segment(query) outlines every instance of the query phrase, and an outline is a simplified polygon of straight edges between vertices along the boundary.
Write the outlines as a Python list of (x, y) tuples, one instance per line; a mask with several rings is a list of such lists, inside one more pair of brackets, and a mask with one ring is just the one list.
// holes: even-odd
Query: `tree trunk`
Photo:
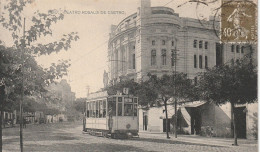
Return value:
[(0, 115), (1, 113), (0, 120), (0, 152), (2, 152), (2, 128), (3, 114), (3, 109), (1, 105), (1, 110), (0, 108), (1, 112)]
[(168, 121), (168, 117), (167, 108), (167, 100), (164, 101), (165, 108), (166, 122), (166, 133), (168, 140), (170, 138), (169, 135)]
[(231, 145), (237, 146), (238, 145), (237, 142), (237, 138), (236, 123), (235, 113), (234, 109), (235, 111), (234, 103), (231, 103), (231, 116), (232, 114), (231, 118), (233, 123), (233, 130), (234, 140), (234, 144)]
[(174, 125), (175, 129), (175, 138), (177, 138), (177, 101), (175, 97), (175, 121)]
[(0, 89), (0, 104), (1, 102), (0, 107), (0, 112), (1, 110), (0, 115), (1, 113), (0, 120), (0, 152), (2, 152), (2, 126), (4, 122), (3, 123), (3, 118), (4, 110), (3, 112), (5, 101), (5, 85), (2, 85)]

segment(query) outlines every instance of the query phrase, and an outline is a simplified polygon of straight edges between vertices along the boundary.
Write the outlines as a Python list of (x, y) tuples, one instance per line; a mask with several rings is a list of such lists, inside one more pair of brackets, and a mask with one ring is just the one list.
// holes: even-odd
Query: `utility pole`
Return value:
[(176, 89), (176, 76), (177, 68), (176, 70), (177, 64), (177, 39), (175, 39), (176, 41), (175, 48), (173, 54), (174, 52), (174, 67), (175, 65), (174, 70), (174, 85), (175, 83), (174, 88), (174, 103), (175, 113), (174, 122), (175, 126), (174, 124), (175, 132), (174, 130), (175, 138), (177, 138), (177, 104)]
[(22, 90), (21, 94), (20, 107), (20, 148), (21, 152), (23, 152), (23, 108), (24, 92), (24, 54), (25, 50), (24, 52), (25, 46), (25, 17), (24, 19), (23, 34), (22, 49), (21, 57), (22, 59), (22, 64), (21, 68), (22, 76), (22, 87), (21, 92)]

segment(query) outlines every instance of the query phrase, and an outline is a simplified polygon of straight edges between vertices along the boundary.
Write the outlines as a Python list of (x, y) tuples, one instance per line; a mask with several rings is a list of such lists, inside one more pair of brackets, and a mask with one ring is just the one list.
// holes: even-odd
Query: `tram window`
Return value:
[(133, 104), (129, 104), (125, 103), (124, 106), (124, 116), (133, 116)]
[(96, 101), (96, 118), (99, 118), (99, 101)]
[(124, 102), (127, 103), (132, 103), (133, 102), (133, 98), (124, 98)]
[(92, 111), (93, 109), (93, 113), (92, 117), (95, 118), (96, 116), (96, 105), (95, 101), (93, 102), (92, 103), (93, 107)]
[(118, 102), (122, 102), (122, 97), (118, 97)]
[(137, 116), (137, 104), (134, 104), (134, 116)]
[(102, 116), (103, 112), (103, 101), (101, 99), (99, 102), (99, 118), (100, 118), (104, 117)]
[(106, 100), (103, 100), (103, 117), (106, 117)]
[(89, 117), (92, 117), (92, 106), (91, 102), (88, 103), (89, 107)]
[(118, 103), (118, 116), (122, 116), (122, 103)]
[(118, 97), (118, 116), (122, 116), (122, 97)]
[(116, 116), (116, 97), (113, 97), (113, 100), (108, 101), (108, 114), (114, 116)]
[(86, 102), (87, 107), (86, 105), (87, 110), (86, 113), (87, 118), (89, 118), (89, 112), (90, 110), (89, 105), (91, 104), (87, 103)]
[(137, 98), (134, 98), (134, 103), (137, 103)]

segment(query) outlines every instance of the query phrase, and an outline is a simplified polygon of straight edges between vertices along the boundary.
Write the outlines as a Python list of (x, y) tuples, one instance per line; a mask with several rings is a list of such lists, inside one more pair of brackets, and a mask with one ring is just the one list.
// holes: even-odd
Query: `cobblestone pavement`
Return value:
[[(152, 152), (157, 151), (162, 151), (185, 152), (241, 152), (257, 152), (257, 144), (249, 145), (235, 146), (208, 145), (206, 142), (200, 143), (181, 141), (174, 139), (163, 139), (163, 136), (157, 135), (153, 135), (146, 133), (141, 133), (139, 138), (127, 139), (123, 140), (106, 138), (93, 136), (87, 134), (83, 134), (81, 131), (82, 126), (78, 123), (60, 123), (56, 124), (31, 125), (24, 129), (24, 152), (35, 151), (65, 151), (72, 152), (96, 151), (100, 152), (105, 151), (109, 152), (120, 151), (141, 151), (139, 152), (148, 151)], [(3, 147), (4, 151), (8, 152), (12, 152), (19, 151), (19, 128), (17, 127), (15, 128), (8, 128), (3, 130)]]

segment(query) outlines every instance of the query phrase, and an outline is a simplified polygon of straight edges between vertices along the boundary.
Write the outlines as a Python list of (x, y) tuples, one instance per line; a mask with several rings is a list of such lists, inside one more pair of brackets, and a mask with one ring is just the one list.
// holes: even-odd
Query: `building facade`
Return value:
[[(220, 39), (216, 34), (216, 29), (213, 25), (219, 25), (218, 19), (211, 17), (206, 21), (201, 21), (197, 19), (181, 17), (172, 9), (167, 7), (151, 7), (151, 0), (140, 0), (140, 7), (138, 7), (137, 12), (125, 18), (117, 25), (112, 25), (108, 45), (108, 54), (109, 64), (108, 79), (110, 84), (114, 84), (124, 77), (138, 81), (146, 79), (148, 73), (159, 76), (166, 74), (171, 74), (175, 69), (179, 72), (187, 73), (188, 77), (196, 81), (198, 73), (205, 71), (208, 68), (230, 62), (231, 63), (241, 58), (252, 50), (256, 50), (256, 46), (252, 46), (247, 44), (226, 44), (220, 43)], [(166, 124), (163, 115), (163, 108), (155, 108), (148, 110), (139, 110), (140, 126), (140, 130), (155, 131), (163, 132)], [(182, 110), (183, 115), (187, 114), (186, 123), (189, 128), (188, 134), (194, 134), (195, 118), (191, 117), (192, 110), (187, 110), (190, 108), (183, 106), (184, 110)], [(194, 106), (190, 109), (205, 106), (215, 109), (220, 108), (227, 117), (224, 118), (230, 122), (230, 106), (226, 109), (209, 104), (204, 105)], [(196, 118), (197, 123), (201, 121), (206, 122), (210, 117), (202, 118), (205, 116), (201, 114), (201, 118)], [(213, 123), (203, 123), (209, 126), (217, 125), (217, 118)], [(246, 105), (242, 106), (246, 108), (250, 106)], [(169, 109), (175, 109), (169, 106)], [(231, 126), (230, 123), (225, 126)], [(204, 124), (201, 122), (198, 124)], [(221, 122), (219, 125), (222, 126)], [(250, 122), (251, 120), (246, 121)]]

